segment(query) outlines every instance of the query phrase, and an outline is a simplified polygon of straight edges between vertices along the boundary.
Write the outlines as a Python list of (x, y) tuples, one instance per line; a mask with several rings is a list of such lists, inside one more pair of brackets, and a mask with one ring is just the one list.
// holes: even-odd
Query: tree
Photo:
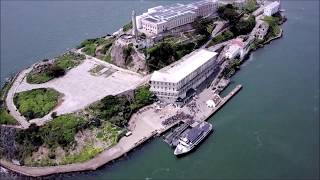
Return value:
[(227, 4), (227, 5), (219, 7), (217, 12), (219, 16), (223, 19), (227, 20), (231, 23), (233, 23), (239, 18), (239, 14), (236, 10), (231, 4)]
[(199, 18), (198, 16), (192, 24), (192, 26), (195, 30), (195, 31), (197, 34), (209, 36), (210, 34), (207, 29), (207, 25), (208, 26), (210, 22), (207, 18), (203, 18), (199, 16)]
[(239, 35), (247, 34), (252, 31), (252, 30), (255, 26), (256, 22), (255, 23), (255, 18), (254, 16), (250, 16), (247, 18), (241, 18), (240, 21), (239, 21), (234, 25), (232, 29), (234, 33), (234, 34)]
[(257, 0), (247, 0), (247, 1), (244, 7), (244, 11), (247, 13), (251, 13), (255, 11), (258, 7), (258, 5), (256, 1)]

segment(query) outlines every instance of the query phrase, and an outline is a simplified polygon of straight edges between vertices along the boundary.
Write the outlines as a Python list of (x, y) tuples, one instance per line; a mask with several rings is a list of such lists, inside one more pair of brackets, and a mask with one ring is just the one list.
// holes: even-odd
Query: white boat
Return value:
[(196, 146), (210, 133), (212, 129), (212, 125), (211, 124), (204, 121), (200, 123), (188, 131), (184, 136), (180, 137), (179, 142), (177, 146), (174, 151), (174, 155), (180, 155), (186, 153), (190, 151)]

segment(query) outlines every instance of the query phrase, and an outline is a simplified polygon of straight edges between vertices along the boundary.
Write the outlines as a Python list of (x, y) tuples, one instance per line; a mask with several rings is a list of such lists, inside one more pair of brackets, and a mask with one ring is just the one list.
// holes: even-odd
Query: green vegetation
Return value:
[(123, 54), (125, 62), (126, 65), (130, 64), (130, 63), (132, 60), (131, 54), (134, 52), (133, 44), (131, 42), (129, 45), (124, 47), (123, 50)]
[(69, 147), (74, 144), (74, 137), (77, 132), (86, 127), (87, 123), (83, 118), (69, 114), (65, 115), (59, 116), (49, 122), (45, 125), (40, 127), (32, 123), (28, 129), (24, 129), (17, 132), (15, 139), (18, 144), (18, 150), (16, 156), (17, 159), (25, 160), (24, 159), (32, 154), (32, 152), (36, 151), (41, 145), (45, 145), (51, 149), (55, 149), (59, 145), (65, 148)]
[(234, 60), (230, 60), (230, 61), (226, 68), (222, 71), (222, 75), (225, 77), (230, 77), (234, 72), (240, 68), (240, 60), (238, 59), (232, 59)]
[(197, 34), (204, 35), (208, 37), (210, 34), (213, 28), (212, 23), (212, 21), (206, 18), (199, 17), (198, 16), (192, 24), (192, 26), (195, 30), (196, 35)]
[(130, 118), (132, 114), (142, 107), (151, 104), (153, 101), (152, 97), (152, 93), (149, 91), (149, 87), (141, 86), (143, 87), (140, 87), (135, 91), (133, 99), (129, 99), (128, 97), (124, 96), (113, 96), (111, 95), (107, 96), (100, 101), (90, 106), (88, 110), (95, 117), (104, 121), (108, 121), (115, 125), (119, 127), (125, 127)]
[(120, 128), (114, 125), (113, 125), (109, 122), (104, 122), (99, 129), (99, 131), (96, 136), (97, 138), (102, 140), (110, 145), (115, 145), (117, 143), (119, 135), (122, 131)]
[(111, 54), (109, 53), (103, 57), (102, 60), (107, 61), (105, 62), (111, 63), (112, 61)]
[(230, 4), (228, 4), (224, 6), (220, 6), (217, 11), (218, 14), (221, 18), (230, 22), (230, 24), (233, 24), (235, 22), (240, 18), (240, 14), (239, 14), (234, 6)]
[(95, 56), (95, 52), (97, 45), (95, 44), (89, 44), (85, 46), (82, 50), (82, 52), (86, 53), (86, 54), (91, 56)]
[(123, 26), (123, 31), (126, 32), (132, 28), (133, 26), (132, 27), (132, 22), (130, 21), (129, 23)]
[(63, 147), (66, 147), (73, 144), (74, 142), (74, 137), (76, 133), (77, 132), (84, 127), (86, 123), (84, 119), (83, 118), (74, 116), (69, 114), (70, 115), (65, 115), (59, 116), (48, 123), (42, 127), (41, 128), (41, 136), (43, 139), (43, 141), (47, 146), (52, 147), (56, 147), (59, 145)]
[(16, 125), (17, 123), (15, 119), (10, 115), (4, 107), (0, 107), (0, 124), (12, 125)]
[(1, 89), (0, 94), (0, 124), (11, 125), (16, 125), (17, 123), (15, 119), (8, 113), (5, 102), (5, 98), (12, 84), (12, 81), (7, 81), (9, 82), (5, 82), (5, 83)]
[(237, 35), (242, 35), (250, 33), (255, 26), (256, 23), (255, 18), (255, 17), (251, 15), (247, 17), (241, 17), (239, 21), (235, 22), (234, 26), (231, 27), (231, 31), (236, 35), (239, 36)]
[(81, 43), (78, 47), (79, 48), (83, 48), (82, 51), (88, 55), (93, 56), (97, 56), (96, 51), (99, 46), (99, 50), (101, 54), (106, 54), (112, 45), (115, 39), (112, 37), (110, 37), (106, 39), (106, 37), (98, 37), (100, 38), (88, 39), (86, 40)]
[(189, 40), (185, 41), (179, 41), (179, 38), (175, 37), (166, 37), (162, 42), (158, 43), (152, 47), (145, 49), (144, 51), (147, 58), (147, 65), (149, 72), (154, 72), (152, 71), (158, 70), (180, 59), (187, 54), (191, 53), (191, 52), (200, 47), (205, 43), (206, 43), (210, 35), (213, 28), (212, 20), (206, 18), (199, 17), (192, 23), (192, 27), (196, 30), (192, 35), (189, 35)]
[(94, 147), (91, 145), (86, 145), (81, 151), (80, 153), (67, 155), (62, 161), (60, 164), (67, 164), (83, 162), (88, 160), (94, 157), (98, 154), (103, 151), (103, 149), (98, 147)]
[(60, 77), (64, 75), (66, 71), (80, 64), (85, 58), (85, 56), (80, 54), (71, 52), (68, 52), (64, 54), (55, 58), (55, 60), (52, 64), (48, 63), (43, 64), (36, 68), (32, 69), (32, 71), (27, 75), (27, 79), (26, 79), (28, 83), (35, 84), (44, 83), (54, 78)]
[(281, 15), (280, 17), (274, 16), (265, 16), (263, 20), (269, 24), (269, 28), (265, 38), (266, 41), (278, 35), (279, 35), (279, 34), (281, 30), (279, 25), (281, 20)]
[(52, 89), (46, 89), (40, 88), (42, 89), (35, 89), (28, 91), (23, 92), (16, 94), (14, 98), (14, 102), (18, 109), (20, 113), (28, 119), (28, 120), (45, 116), (47, 114), (57, 105), (59, 94), (58, 92)]
[(248, 14), (254, 12), (257, 8), (258, 10), (258, 5), (256, 1), (257, 0), (247, 0), (247, 1), (243, 9), (245, 13), (246, 13)]
[[(247, 15), (247, 17), (242, 17), (242, 14), (238, 13), (238, 12), (234, 6), (230, 4), (227, 4), (227, 5), (219, 7), (217, 12), (222, 19), (228, 20), (231, 26), (230, 30), (235, 36), (247, 34), (247, 33), (251, 32), (255, 25), (255, 17), (251, 15)], [(250, 11), (256, 8), (257, 5), (256, 4), (255, 0), (249, 0), (247, 4), (244, 8), (249, 11)]]
[(231, 31), (227, 30), (228, 31), (225, 31), (222, 33), (214, 37), (209, 43), (206, 47), (210, 47), (220, 43), (231, 39), (235, 37), (233, 33)]
[(38, 84), (47, 82), (52, 79), (56, 77), (54, 77), (49, 75), (50, 74), (52, 74), (47, 72), (38, 73), (34, 73), (31, 71), (32, 72), (27, 75), (27, 79), (26, 79), (28, 83), (33, 84)]
[(147, 65), (150, 72), (152, 72), (156, 70), (158, 70), (178, 60), (185, 55), (192, 52), (196, 47), (196, 44), (192, 42), (190, 43), (182, 44), (184, 43), (177, 43), (179, 44), (164, 42), (160, 42), (154, 46), (145, 50), (145, 52), (147, 59)]

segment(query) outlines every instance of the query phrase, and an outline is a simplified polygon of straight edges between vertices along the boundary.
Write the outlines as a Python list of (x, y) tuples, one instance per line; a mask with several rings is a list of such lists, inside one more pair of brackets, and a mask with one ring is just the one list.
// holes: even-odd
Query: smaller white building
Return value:
[(232, 40), (227, 49), (225, 53), (225, 57), (229, 59), (232, 59), (238, 56), (239, 54), (241, 57), (244, 52), (243, 53), (244, 44), (242, 40), (243, 39), (238, 38), (233, 40)]
[(264, 8), (264, 13), (262, 13), (266, 16), (271, 16), (276, 13), (280, 10), (280, 2), (276, 1), (275, 1), (271, 3)]

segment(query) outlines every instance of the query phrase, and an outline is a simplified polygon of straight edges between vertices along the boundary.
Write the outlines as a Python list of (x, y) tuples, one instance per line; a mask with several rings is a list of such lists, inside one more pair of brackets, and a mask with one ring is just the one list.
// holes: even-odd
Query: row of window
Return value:
[(175, 88), (166, 87), (158, 86), (153, 86), (154, 89), (159, 89), (167, 91), (166, 90), (172, 91), (170, 90), (174, 91), (177, 89)]
[(162, 96), (175, 96), (175, 93), (165, 92), (154, 92), (154, 94)]

